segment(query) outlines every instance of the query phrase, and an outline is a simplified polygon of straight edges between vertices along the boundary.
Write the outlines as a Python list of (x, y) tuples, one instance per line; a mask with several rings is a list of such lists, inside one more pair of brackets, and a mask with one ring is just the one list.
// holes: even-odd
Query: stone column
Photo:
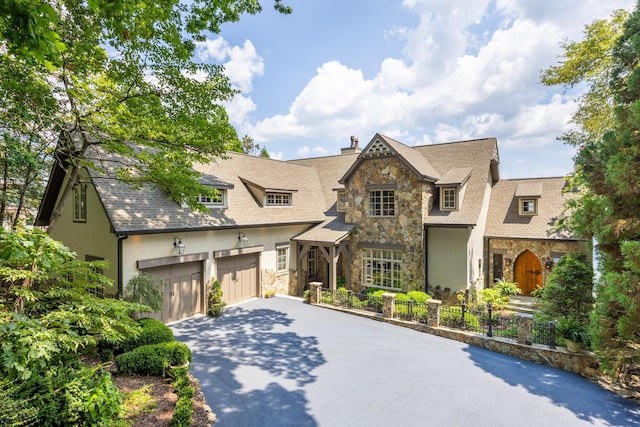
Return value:
[(310, 289), (310, 303), (312, 304), (316, 304), (320, 303), (321, 299), (321, 294), (323, 283), (321, 282), (311, 282), (309, 283)]
[(427, 325), (433, 327), (439, 327), (440, 309), (442, 302), (441, 300), (431, 299), (427, 301), (428, 310)]
[(533, 314), (528, 314), (518, 313), (516, 321), (517, 323), (517, 343), (522, 344), (531, 345), (533, 341), (532, 331), (533, 323)]
[(394, 316), (394, 307), (395, 293), (385, 293), (381, 296), (383, 297), (383, 302), (382, 313), (384, 318), (393, 318)]

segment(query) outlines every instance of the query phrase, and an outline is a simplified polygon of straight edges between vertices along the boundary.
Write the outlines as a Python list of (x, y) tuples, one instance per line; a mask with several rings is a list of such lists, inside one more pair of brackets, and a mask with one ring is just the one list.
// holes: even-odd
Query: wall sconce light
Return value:
[(511, 266), (512, 262), (512, 259), (510, 258), (506, 258), (504, 261), (504, 262), (507, 267)]
[(174, 237), (174, 241), (173, 245), (178, 255), (179, 254), (183, 254), (185, 249), (185, 246), (180, 237)]
[(241, 247), (245, 247), (248, 245), (248, 241), (249, 239), (247, 238), (245, 233), (241, 233), (241, 231), (238, 235), (238, 245)]
[(545, 269), (547, 270), (551, 270), (553, 268), (554, 262), (551, 260), (549, 260), (545, 262)]

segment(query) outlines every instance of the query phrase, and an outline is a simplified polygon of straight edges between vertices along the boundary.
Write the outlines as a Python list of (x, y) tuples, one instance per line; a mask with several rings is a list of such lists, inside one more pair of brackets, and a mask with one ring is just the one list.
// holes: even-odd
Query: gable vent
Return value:
[(368, 156), (384, 155), (385, 154), (391, 153), (391, 151), (387, 145), (381, 141), (379, 140), (375, 140), (366, 151), (364, 154)]

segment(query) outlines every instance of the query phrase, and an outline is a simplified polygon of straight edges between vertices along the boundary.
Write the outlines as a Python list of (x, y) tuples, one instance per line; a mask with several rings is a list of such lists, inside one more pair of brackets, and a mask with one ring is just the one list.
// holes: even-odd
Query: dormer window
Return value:
[(474, 168), (467, 167), (469, 168), (458, 168), (448, 170), (436, 183), (436, 185), (439, 189), (440, 210), (445, 211), (452, 211), (459, 210), (464, 196), (466, 182), (467, 182)]
[(215, 208), (226, 207), (226, 189), (217, 189), (216, 188), (217, 192), (214, 196), (199, 195), (196, 197), (196, 201), (210, 208)]
[(440, 188), (440, 199), (441, 203), (440, 210), (457, 210), (457, 188), (455, 187)]
[(521, 199), (520, 202), (520, 210), (519, 214), (522, 215), (536, 215), (537, 213), (537, 200), (535, 199)]
[(542, 196), (543, 186), (542, 182), (528, 181), (517, 184), (515, 196), (518, 199), (519, 215), (528, 216), (538, 215), (539, 202)]
[(338, 212), (342, 212), (346, 211), (347, 205), (346, 196), (346, 192), (344, 191), (338, 191), (337, 196), (337, 201), (336, 208)]
[(289, 193), (266, 192), (266, 206), (292, 206), (292, 195), (293, 194)]

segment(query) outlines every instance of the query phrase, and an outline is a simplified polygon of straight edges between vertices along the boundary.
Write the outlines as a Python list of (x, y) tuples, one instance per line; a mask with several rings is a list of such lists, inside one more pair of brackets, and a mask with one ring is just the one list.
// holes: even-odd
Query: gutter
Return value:
[(116, 299), (120, 299), (123, 294), (123, 279), (122, 258), (122, 244), (123, 240), (125, 240), (130, 236), (127, 234), (119, 235), (117, 234), (117, 260), (118, 282), (118, 289), (116, 295)]

